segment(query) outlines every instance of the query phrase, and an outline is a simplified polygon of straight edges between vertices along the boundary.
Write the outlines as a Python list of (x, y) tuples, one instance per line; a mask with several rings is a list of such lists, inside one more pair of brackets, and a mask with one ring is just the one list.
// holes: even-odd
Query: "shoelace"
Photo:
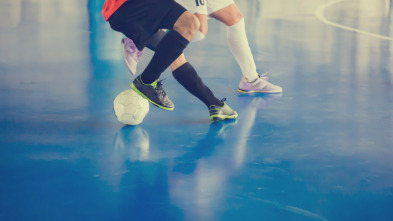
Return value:
[(268, 80), (269, 79), (267, 75), (268, 75), (268, 72), (266, 72), (264, 73), (259, 75), (259, 78), (266, 80)]
[(258, 75), (258, 79), (253, 82), (250, 83), (253, 85), (253, 86), (260, 83), (259, 79), (264, 80), (262, 81), (267, 81), (269, 79), (267, 75), (268, 75), (268, 72), (265, 72), (265, 73)]

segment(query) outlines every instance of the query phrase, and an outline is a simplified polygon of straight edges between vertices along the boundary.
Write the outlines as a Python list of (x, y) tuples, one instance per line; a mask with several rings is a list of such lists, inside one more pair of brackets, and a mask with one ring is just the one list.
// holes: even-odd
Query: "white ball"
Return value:
[(118, 120), (123, 123), (129, 125), (136, 125), (141, 123), (145, 117), (149, 110), (149, 104), (147, 100), (133, 90), (129, 89), (124, 91), (117, 95), (115, 99), (113, 108)]

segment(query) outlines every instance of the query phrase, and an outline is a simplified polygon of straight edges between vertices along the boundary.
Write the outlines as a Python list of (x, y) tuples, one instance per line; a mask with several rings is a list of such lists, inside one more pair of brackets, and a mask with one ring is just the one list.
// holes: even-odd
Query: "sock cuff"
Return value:
[(244, 17), (243, 18), (239, 20), (239, 22), (231, 26), (226, 26), (226, 29), (231, 30), (239, 29), (244, 27), (245, 26), (245, 22)]
[(166, 34), (172, 37), (178, 41), (184, 48), (189, 44), (189, 41), (176, 31), (174, 30), (172, 30), (170, 31)]

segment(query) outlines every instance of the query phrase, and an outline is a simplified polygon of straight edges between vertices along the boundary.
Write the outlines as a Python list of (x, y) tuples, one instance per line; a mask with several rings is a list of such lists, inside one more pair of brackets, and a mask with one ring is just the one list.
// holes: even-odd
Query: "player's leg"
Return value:
[[(214, 109), (214, 111), (209, 111), (211, 116), (210, 119), (213, 121), (236, 118), (237, 114), (235, 110), (234, 112), (228, 105), (216, 98), (213, 93), (203, 82), (192, 65), (188, 63), (183, 53), (170, 65), (174, 78), (188, 91), (200, 100), (207, 106), (209, 110)], [(160, 36), (164, 36), (166, 32), (160, 31), (154, 37), (150, 39), (148, 44), (145, 46), (154, 51), (155, 51), (158, 44), (161, 41)], [(218, 117), (217, 112), (220, 112)]]
[[(213, 121), (236, 118), (237, 114), (235, 110), (234, 112), (228, 105), (216, 98), (212, 91), (204, 84), (202, 80), (198, 75), (196, 71), (192, 65), (188, 63), (183, 53), (170, 65), (174, 78), (188, 91), (200, 100), (207, 106), (209, 110), (214, 109), (214, 111), (210, 111), (210, 119)], [(155, 36), (151, 38), (146, 46), (147, 47), (155, 52), (157, 46), (165, 33), (164, 31), (159, 31)], [(220, 112), (219, 116), (218, 117), (217, 112)]]
[(208, 3), (209, 16), (210, 16), (220, 21), (226, 25), (228, 46), (240, 67), (243, 75), (240, 81), (238, 91), (244, 93), (262, 92), (263, 93), (278, 93), (282, 92), (282, 88), (268, 82), (266, 77), (262, 77), (257, 73), (254, 59), (251, 51), (245, 29), (245, 24), (244, 19), (239, 9), (232, 0), (210, 0)]
[(155, 105), (166, 110), (172, 110), (174, 106), (167, 96), (162, 88), (161, 83), (157, 82), (160, 75), (175, 59), (181, 55), (184, 49), (195, 34), (199, 27), (199, 23), (196, 17), (187, 11), (182, 7), (176, 3), (170, 0), (148, 0), (144, 1), (128, 1), (121, 6), (109, 19), (110, 24), (113, 29), (121, 32), (134, 41), (139, 51), (146, 45), (147, 41), (158, 29), (162, 28), (173, 29), (173, 31), (165, 36), (158, 45), (156, 52), (144, 71), (133, 82), (131, 86), (134, 90), (146, 98)]
[[(202, 81), (197, 74), (197, 73), (190, 63), (188, 63), (183, 55), (181, 55), (172, 63), (171, 67), (173, 71), (173, 74), (176, 80), (191, 93), (198, 98), (204, 103), (208, 106), (209, 110), (214, 108), (214, 112), (210, 111), (211, 113), (211, 120), (215, 121), (227, 119), (232, 119), (237, 117), (237, 113), (234, 111), (227, 105), (223, 102), (217, 99), (211, 91)], [(146, 46), (156, 52), (161, 43), (164, 40), (165, 32), (161, 30), (155, 34), (147, 41)]]
[(171, 64), (172, 72), (175, 79), (188, 91), (199, 99), (208, 107), (211, 121), (218, 121), (228, 119), (233, 119), (237, 117), (237, 112), (233, 110), (225, 103), (225, 99), (221, 100), (221, 101), (215, 97), (213, 93), (203, 82), (192, 65), (188, 63), (183, 53), (175, 62)]
[[(233, 2), (231, 1), (217, 1), (211, 0), (213, 1), (209, 2), (209, 9), (216, 10), (208, 16), (212, 17), (225, 24), (227, 32), (227, 37), (228, 45), (232, 53), (240, 67), (244, 76), (250, 81), (254, 81), (258, 78), (258, 74), (256, 71), (256, 67), (253, 56), (251, 52), (245, 30), (244, 19), (236, 4), (233, 3), (218, 10), (215, 9), (226, 2)], [(213, 4), (212, 7), (210, 4)]]

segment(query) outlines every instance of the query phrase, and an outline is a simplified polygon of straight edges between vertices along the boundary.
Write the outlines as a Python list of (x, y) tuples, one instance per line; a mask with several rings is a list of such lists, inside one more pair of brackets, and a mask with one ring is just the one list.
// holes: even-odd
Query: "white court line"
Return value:
[(333, 26), (347, 30), (356, 32), (367, 35), (377, 38), (387, 40), (393, 41), (393, 38), (381, 35), (376, 34), (362, 30), (343, 25), (336, 23), (330, 21), (325, 18), (324, 13), (325, 9), (337, 3), (345, 1), (346, 0), (336, 0), (324, 4), (318, 7), (318, 8), (315, 13), (316, 17), (324, 23), (329, 25)]

